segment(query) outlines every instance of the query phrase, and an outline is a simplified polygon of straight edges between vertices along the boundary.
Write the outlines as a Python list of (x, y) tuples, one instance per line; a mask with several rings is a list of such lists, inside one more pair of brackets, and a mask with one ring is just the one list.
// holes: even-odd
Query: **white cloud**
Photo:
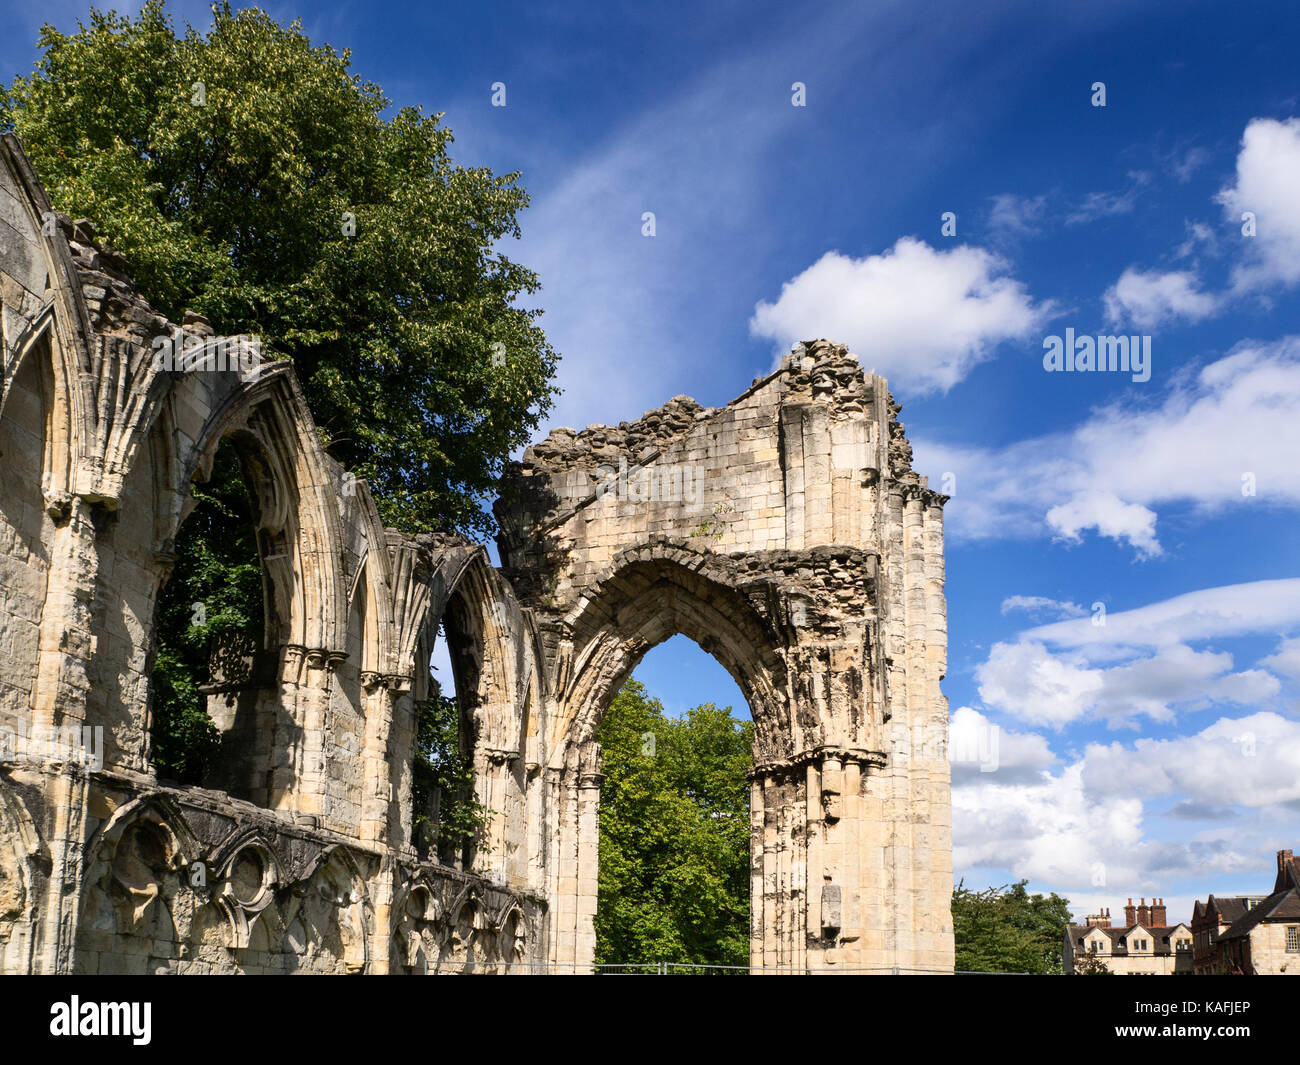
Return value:
[(1101, 720), (1113, 727), (1132, 726), (1139, 717), (1170, 722), (1178, 709), (1191, 711), (1224, 704), (1255, 706), (1275, 698), (1282, 685), (1264, 667), (1235, 671), (1232, 654), (1211, 649), (1194, 649), (1189, 643), (1300, 628), (1300, 579), (1253, 582), (1201, 590), (1131, 610), (1041, 625), (1020, 633), (1015, 640), (996, 643), (975, 673), (984, 704), (1030, 723), (1056, 729), (1084, 720)]
[(1199, 249), (1203, 249), (1208, 256), (1216, 256), (1219, 252), (1219, 242), (1215, 229), (1203, 222), (1195, 222), (1185, 221), (1186, 238), (1176, 249), (1174, 253), (1174, 259), (1182, 259), (1190, 257)]
[(949, 749), (953, 780), (958, 782), (973, 777), (993, 776), (1001, 783), (1037, 781), (1059, 759), (1052, 753), (1045, 737), (1036, 733), (1017, 732), (995, 724), (977, 710), (964, 706), (952, 713), (949, 728)]
[(1002, 600), (1000, 612), (1004, 615), (1013, 611), (1023, 611), (1036, 619), (1046, 613), (1055, 614), (1062, 618), (1072, 618), (1084, 616), (1089, 612), (1083, 607), (1073, 602), (1057, 600), (1047, 597), (1014, 595)]
[(1250, 291), (1276, 284), (1290, 285), (1300, 281), (1300, 198), (1296, 191), (1300, 186), (1300, 119), (1292, 118), (1285, 121), (1254, 119), (1246, 127), (1237, 161), (1235, 183), (1224, 188), (1218, 196), (1230, 221), (1240, 227), (1242, 213), (1249, 211), (1256, 216), (1256, 236), (1242, 238), (1245, 259), (1233, 272), (1233, 286), (1240, 291)]
[(1300, 577), (1239, 583), (1197, 590), (1131, 610), (1107, 613), (1104, 625), (1094, 625), (1091, 619), (1056, 622), (1023, 632), (1022, 637), (1068, 647), (1104, 645), (1133, 648), (1169, 646), (1189, 642), (1300, 629)]
[(981, 698), (988, 705), (1034, 724), (1059, 728), (1084, 716), (1095, 705), (1104, 686), (1103, 670), (1088, 667), (1082, 657), (1053, 654), (1041, 642), (1021, 641), (1014, 643), (997, 642), (991, 650), (987, 661), (977, 668), (976, 674)]
[(1065, 221), (1067, 225), (1085, 224), (1104, 218), (1132, 212), (1136, 205), (1138, 190), (1150, 181), (1150, 173), (1139, 171), (1128, 174), (1132, 183), (1128, 189), (1122, 192), (1093, 192), (1088, 194), (1080, 205), (1066, 216)]
[[(1004, 780), (996, 774), (971, 774), (953, 781), (954, 865), (960, 873), (974, 869), (995, 870), (1046, 884), (1068, 895), (1076, 907), (1114, 906), (1129, 895), (1167, 895), (1171, 919), (1190, 920), (1190, 901), (1169, 895), (1167, 888), (1177, 879), (1246, 874), (1258, 877), (1264, 889), (1271, 883), (1270, 850), (1300, 833), (1295, 804), (1300, 794), (1300, 723), (1268, 712), (1219, 720), (1194, 735), (1165, 740), (1140, 739), (1131, 744), (1092, 745), (1058, 773), (1040, 772), (1034, 780)], [(1210, 826), (1189, 836), (1186, 817), (1176, 817), (1176, 839), (1154, 839), (1147, 804), (1158, 803), (1155, 813), (1166, 813), (1169, 798)]]
[[(1149, 555), (1159, 548), (1154, 519), (1161, 505), (1183, 503), (1209, 510), (1237, 506), (1300, 506), (1300, 360), (1300, 336), (1265, 345), (1244, 344), (1198, 373), (1174, 377), (1160, 401), (1135, 387), (1112, 405), (1096, 410), (1075, 428), (995, 448), (936, 444), (921, 437), (913, 440), (915, 467), (923, 473), (953, 472), (956, 483), (945, 509), (948, 531), (955, 540), (1053, 535), (1073, 537), (1090, 528)], [(1162, 355), (1157, 346), (1152, 355), (1159, 375)]]
[[(1300, 678), (1300, 636), (1282, 641), (1274, 654), (1261, 660), (1260, 665), (1290, 677)], [(1299, 588), (1296, 594), (1300, 594)]]
[(1221, 719), (1194, 735), (1163, 739), (1141, 738), (1131, 746), (1090, 744), (1085, 751), (1083, 777), (1086, 788), (1097, 794), (1178, 795), (1212, 806), (1264, 807), (1300, 801), (1300, 722), (1267, 711), (1235, 719)]
[(1078, 493), (1066, 502), (1050, 509), (1046, 515), (1047, 524), (1067, 541), (1079, 542), (1081, 531), (1094, 528), (1101, 534), (1117, 540), (1124, 540), (1136, 548), (1143, 558), (1161, 554), (1161, 549), (1155, 534), (1156, 514), (1148, 508), (1140, 504), (1124, 502), (1109, 492), (1092, 490)]
[(1220, 308), (1220, 300), (1213, 295), (1201, 291), (1197, 277), (1189, 271), (1145, 272), (1132, 266), (1124, 271), (1119, 280), (1106, 291), (1103, 297), (1108, 321), (1113, 325), (1132, 324), (1140, 329), (1150, 330), (1168, 321), (1182, 319), (1195, 322), (1214, 314)]
[(1022, 283), (1006, 275), (1007, 263), (983, 249), (964, 245), (942, 252), (915, 238), (903, 238), (883, 254), (854, 259), (832, 251), (784, 285), (775, 303), (759, 302), (749, 325), (753, 335), (775, 339), (782, 353), (799, 340), (812, 335), (834, 337), (858, 353), (865, 366), (889, 378), (895, 389), (947, 390), (992, 353), (999, 342), (1027, 336), (1049, 311), (1046, 305), (1034, 305)]
[(1191, 178), (1195, 171), (1207, 163), (1210, 159), (1210, 154), (1205, 148), (1194, 147), (1170, 163), (1169, 170), (1179, 183), (1186, 184)]
[(1052, 651), (1038, 641), (1024, 640), (1012, 643), (996, 642), (986, 662), (976, 669), (980, 694), (985, 704), (1032, 724), (1058, 729), (1084, 719), (1100, 719), (1115, 727), (1130, 724), (1141, 715), (1160, 722), (1174, 719), (1174, 708), (1203, 709), (1217, 702), (1251, 706), (1275, 696), (1280, 687), (1276, 679), (1262, 669), (1232, 672), (1233, 656), (1224, 652), (1196, 651), (1182, 644), (1164, 648), (1147, 657), (1134, 657), (1118, 665), (1098, 666), (1080, 651)]
[(1102, 796), (1086, 794), (1082, 781), (1082, 766), (1076, 763), (1054, 777), (1046, 773), (1040, 782), (1029, 784), (1006, 784), (977, 777), (953, 788), (954, 865), (958, 870), (979, 867), (1011, 870), (1012, 875), (1050, 883), (1058, 890), (1092, 883), (1099, 870), (1131, 882), (1139, 879), (1143, 808), (1140, 799), (1120, 795)]

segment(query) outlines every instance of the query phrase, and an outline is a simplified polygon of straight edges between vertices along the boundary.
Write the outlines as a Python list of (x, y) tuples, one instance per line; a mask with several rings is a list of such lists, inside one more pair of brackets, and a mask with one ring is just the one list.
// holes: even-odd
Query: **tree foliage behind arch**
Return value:
[(509, 453), (526, 442), (553, 400), (556, 358), (531, 312), (515, 305), (518, 297), (538, 291), (538, 277), (497, 250), (501, 240), (519, 235), (517, 215), (529, 202), (515, 175), (457, 166), (448, 155), (451, 132), (416, 106), (393, 110), (379, 87), (351, 72), (349, 52), (312, 44), (297, 21), (285, 27), (258, 9), (215, 5), (211, 29), (177, 31), (160, 0), (149, 0), (135, 19), (95, 10), (73, 35), (43, 26), (36, 69), (0, 91), (0, 128), (17, 132), (59, 211), (93, 220), (101, 237), (126, 255), (132, 276), (154, 307), (178, 322), (187, 308), (207, 316), (219, 334), (257, 333), (269, 353), (293, 360), (331, 454), (371, 484), (386, 523), (412, 530), (441, 526), (479, 535), (490, 531), (489, 498)]
[(708, 703), (690, 710), (684, 718), (669, 718), (640, 682), (629, 680), (615, 697), (598, 733), (602, 745), (604, 781), (601, 790), (596, 962), (600, 964), (666, 961), (745, 966), (749, 962), (750, 860), (749, 786), (746, 775), (752, 764), (753, 722), (733, 719), (728, 710)]

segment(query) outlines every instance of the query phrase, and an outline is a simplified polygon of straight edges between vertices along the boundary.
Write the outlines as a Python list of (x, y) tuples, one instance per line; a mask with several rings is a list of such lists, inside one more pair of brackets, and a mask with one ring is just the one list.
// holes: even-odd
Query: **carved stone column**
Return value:
[(89, 666), (95, 652), (95, 637), (92, 630), (92, 611), (99, 565), (94, 507), (78, 495), (48, 504), (56, 523), (50, 560), (48, 586), (40, 623), (38, 670), (33, 696), (33, 725), (36, 730), (77, 726), (85, 722), (87, 697), (90, 689)]
[[(359, 835), (362, 842), (377, 843), (385, 840), (389, 829), (389, 806), (393, 796), (393, 784), (389, 758), (389, 741), (393, 720), (393, 705), (397, 694), (386, 683), (382, 674), (366, 671), (360, 675), (365, 723), (364, 744), (362, 754), (362, 797)], [(391, 839), (393, 845), (399, 845), (406, 840)]]
[(600, 746), (592, 740), (570, 751), (564, 770), (555, 773), (552, 795), (557, 801), (555, 809), (557, 843), (551, 877), (552, 938), (552, 959), (561, 973), (588, 973), (596, 955), (594, 923), (598, 894), (599, 802), (603, 776), (599, 773)]

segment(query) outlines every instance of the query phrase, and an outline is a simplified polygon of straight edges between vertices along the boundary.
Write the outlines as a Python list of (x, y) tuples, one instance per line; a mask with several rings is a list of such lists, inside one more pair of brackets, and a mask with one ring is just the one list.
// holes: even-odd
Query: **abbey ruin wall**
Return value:
[[(736, 677), (757, 725), (752, 794), (751, 965), (756, 969), (952, 969), (951, 835), (947, 730), (942, 497), (917, 474), (887, 384), (830, 341), (808, 341), (726, 407), (707, 409), (682, 396), (631, 424), (555, 430), (509, 472), (498, 504), (500, 569), (480, 546), (446, 534), (404, 535), (383, 527), (368, 489), (325, 454), (291, 366), (272, 359), (238, 357), (215, 367), (158, 363), (159, 336), (212, 337), (203, 318), (168, 323), (135, 291), (122, 258), (98, 242), (92, 224), (56, 214), (15, 139), (0, 141), (0, 738), (0, 972), (462, 972), (585, 971), (594, 959), (600, 759), (596, 730), (609, 701), (649, 648), (680, 632), (694, 639)], [(150, 739), (155, 607), (175, 563), (175, 540), (223, 440), (236, 449), (254, 505), (268, 621), (254, 670), (208, 695), (208, 712), (221, 732), (220, 761), (201, 789), (159, 778)], [(412, 791), (416, 706), (431, 694), (430, 655), (445, 633), (479, 801), (492, 813), (481, 844), (450, 865), (418, 845)]]

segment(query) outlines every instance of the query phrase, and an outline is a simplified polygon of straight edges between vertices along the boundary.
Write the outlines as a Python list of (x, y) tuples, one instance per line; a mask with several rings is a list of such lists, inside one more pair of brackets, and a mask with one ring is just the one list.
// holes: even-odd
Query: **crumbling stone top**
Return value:
[[(639, 420), (615, 425), (593, 424), (579, 431), (569, 427), (554, 428), (545, 439), (526, 450), (519, 468), (525, 477), (541, 471), (550, 474), (617, 465), (621, 457), (633, 465), (647, 460), (687, 434), (699, 422), (717, 414), (716, 408), (705, 408), (689, 396), (679, 395), (660, 407), (646, 412)], [(756, 378), (741, 400), (776, 377), (782, 377), (786, 402), (826, 401), (838, 418), (861, 416), (873, 406), (878, 377), (864, 371), (857, 356), (845, 346), (822, 338), (797, 343), (778, 369), (766, 377)], [(885, 400), (889, 418), (888, 437), (890, 471), (896, 476), (911, 470), (912, 450), (898, 416), (902, 408), (885, 389)]]
[[(873, 374), (864, 371), (857, 356), (849, 352), (847, 346), (824, 339), (816, 339), (797, 343), (782, 363), (791, 393), (805, 394), (810, 398), (825, 397), (839, 416), (862, 413), (873, 401), (875, 382), (885, 383)], [(889, 462), (891, 472), (896, 476), (911, 470), (912, 448), (905, 435), (905, 426), (897, 419), (902, 407), (886, 388), (885, 399), (889, 420)]]
[(167, 319), (154, 311), (127, 274), (126, 260), (119, 252), (98, 240), (94, 224), (88, 219), (71, 220), (65, 213), (55, 212), (54, 222), (61, 234), (66, 238), (91, 320), (91, 325), (97, 334), (117, 336), (143, 345), (170, 327)]
[[(120, 252), (99, 240), (94, 223), (87, 219), (72, 220), (64, 213), (54, 212), (55, 225), (66, 239), (94, 332), (101, 336), (114, 336), (147, 348), (157, 336), (174, 332), (176, 324), (154, 309), (129, 276), (127, 260)], [(215, 332), (210, 322), (200, 314), (187, 310), (182, 317), (181, 327), (188, 336), (213, 337)]]
[(697, 421), (703, 420), (713, 413), (712, 408), (705, 408), (689, 396), (679, 395), (660, 407), (647, 412), (635, 422), (622, 422), (615, 426), (596, 424), (577, 432), (569, 427), (554, 428), (546, 439), (526, 450), (522, 464), (525, 470), (544, 465), (550, 471), (596, 467), (603, 464), (617, 465), (620, 456), (637, 462), (686, 435)]

